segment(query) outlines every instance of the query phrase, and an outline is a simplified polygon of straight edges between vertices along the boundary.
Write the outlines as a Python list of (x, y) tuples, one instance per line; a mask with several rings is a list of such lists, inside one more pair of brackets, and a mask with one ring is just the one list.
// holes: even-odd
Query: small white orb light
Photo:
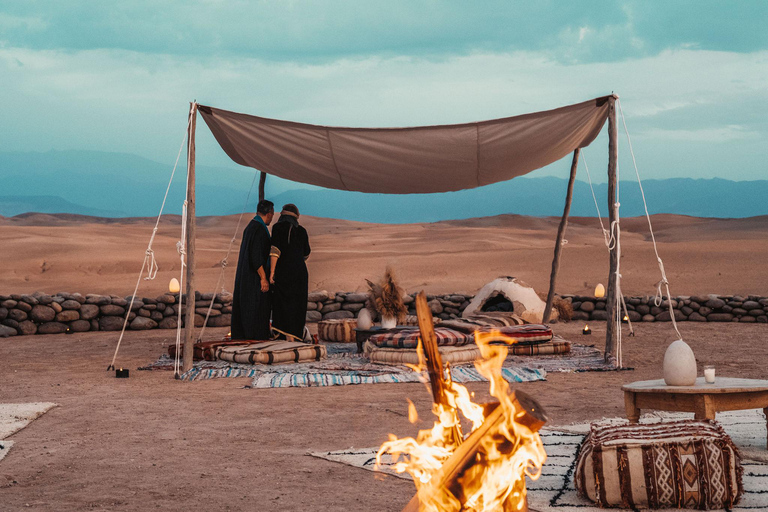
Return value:
[(172, 278), (169, 283), (169, 287), (168, 288), (170, 293), (178, 293), (180, 290), (180, 285), (179, 281), (175, 278)]

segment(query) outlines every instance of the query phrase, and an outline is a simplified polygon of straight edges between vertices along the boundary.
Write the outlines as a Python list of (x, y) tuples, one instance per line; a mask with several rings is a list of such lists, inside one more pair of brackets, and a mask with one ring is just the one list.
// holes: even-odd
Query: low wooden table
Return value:
[(650, 409), (668, 411), (693, 412), (696, 419), (714, 419), (718, 411), (744, 410), (762, 408), (768, 419), (768, 380), (761, 380), (717, 377), (715, 383), (707, 384), (701, 376), (693, 386), (667, 386), (663, 379), (632, 382), (621, 387), (624, 392), (627, 417), (631, 423), (638, 423), (641, 409)]

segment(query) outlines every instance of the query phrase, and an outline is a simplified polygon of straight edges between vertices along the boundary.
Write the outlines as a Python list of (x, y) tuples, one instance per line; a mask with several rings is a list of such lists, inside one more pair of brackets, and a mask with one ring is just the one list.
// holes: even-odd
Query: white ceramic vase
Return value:
[(697, 368), (695, 356), (690, 346), (680, 339), (670, 344), (664, 356), (663, 369), (664, 380), (667, 385), (672, 386), (691, 386), (695, 384), (697, 375)]
[(396, 327), (397, 323), (397, 319), (395, 317), (383, 316), (382, 315), (381, 326), (382, 328), (386, 329), (390, 329)]
[(372, 327), (373, 323), (371, 313), (367, 308), (363, 308), (358, 315), (357, 320), (357, 329), (368, 330)]

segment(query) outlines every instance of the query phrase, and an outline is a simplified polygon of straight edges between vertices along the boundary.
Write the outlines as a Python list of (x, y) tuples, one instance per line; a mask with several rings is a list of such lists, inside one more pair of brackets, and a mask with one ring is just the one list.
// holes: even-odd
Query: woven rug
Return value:
[[(223, 361), (197, 361), (191, 370), (181, 375), (182, 380), (203, 380), (217, 378), (247, 377), (253, 379), (253, 388), (313, 387), (364, 384), (420, 382), (425, 377), (404, 366), (394, 366), (371, 363), (361, 355), (345, 352), (330, 353), (326, 360), (315, 362), (273, 365), (254, 365), (234, 363)], [(510, 382), (525, 382), (545, 380), (547, 375), (545, 370), (519, 366), (509, 363), (502, 370), (504, 378)], [(486, 381), (472, 365), (452, 366), (452, 375), (455, 382), (469, 382)], [(173, 360), (164, 354), (157, 362), (138, 369), (143, 370), (173, 370)]]
[[(420, 382), (420, 376), (406, 367), (371, 363), (360, 354), (356, 354), (356, 345), (346, 343), (325, 343), (329, 358), (318, 362), (278, 365), (255, 365), (218, 361), (196, 361), (192, 369), (181, 375), (183, 380), (204, 380), (208, 379), (244, 377), (253, 379), (253, 388), (328, 386), (362, 384)], [(604, 362), (602, 352), (593, 346), (573, 344), (571, 353), (559, 355), (509, 356), (505, 362), (503, 370), (504, 377), (510, 382), (523, 382), (545, 380), (547, 372), (613, 371), (617, 369)], [(459, 383), (485, 381), (471, 364), (451, 366), (454, 380)], [(165, 354), (155, 362), (139, 368), (137, 370), (173, 370), (173, 359)]]
[[(542, 429), (541, 436), (547, 455), (547, 460), (538, 479), (534, 481), (528, 479), (527, 483), (529, 507), (532, 511), (559, 510), (564, 512), (605, 511), (577, 494), (573, 482), (577, 451), (585, 435), (549, 429)], [(757, 510), (768, 511), (768, 464), (754, 462), (743, 460), (742, 465), (744, 469), (743, 480), (745, 492), (738, 505), (731, 510), (736, 511)], [(378, 448), (369, 448), (351, 449), (329, 452), (310, 452), (308, 455), (372, 471), (376, 471), (411, 481), (409, 474), (397, 474), (392, 467), (392, 460), (388, 454), (384, 454), (382, 467), (377, 470), (375, 466), (375, 458)], [(678, 511), (678, 509), (662, 509), (666, 512)]]

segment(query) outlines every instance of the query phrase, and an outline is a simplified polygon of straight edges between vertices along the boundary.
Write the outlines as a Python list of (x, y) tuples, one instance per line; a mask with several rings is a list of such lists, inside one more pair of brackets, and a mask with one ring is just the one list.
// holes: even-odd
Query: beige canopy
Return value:
[(506, 180), (528, 173), (558, 160), (578, 148), (587, 146), (594, 140), (608, 117), (610, 95), (552, 110), (475, 123), (407, 128), (347, 128), (320, 126), (258, 117), (200, 105), (199, 111), (221, 147), (235, 162), (288, 180), (341, 190), (392, 194), (445, 192), (473, 188)]

